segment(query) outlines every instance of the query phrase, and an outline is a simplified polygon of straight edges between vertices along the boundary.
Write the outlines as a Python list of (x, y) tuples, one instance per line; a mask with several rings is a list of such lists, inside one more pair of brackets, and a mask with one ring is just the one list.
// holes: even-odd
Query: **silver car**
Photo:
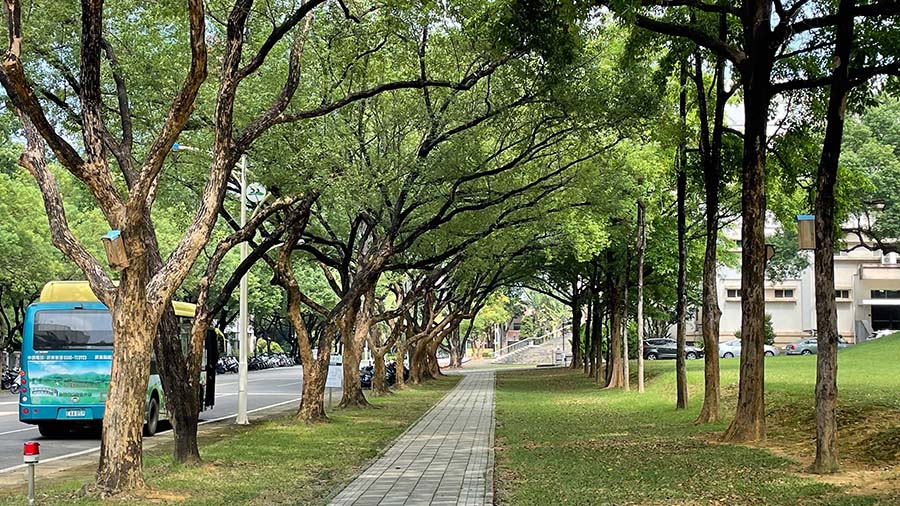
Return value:
[[(741, 352), (741, 340), (736, 339), (730, 341), (719, 343), (718, 350), (719, 356), (722, 358), (731, 358), (740, 356)], [(764, 356), (774, 356), (779, 355), (778, 349), (770, 345), (764, 345)]]
[[(785, 350), (787, 355), (812, 355), (817, 353), (817, 338), (808, 338), (786, 345)], [(837, 349), (843, 349), (850, 345), (850, 344), (843, 340), (842, 336), (838, 336)]]

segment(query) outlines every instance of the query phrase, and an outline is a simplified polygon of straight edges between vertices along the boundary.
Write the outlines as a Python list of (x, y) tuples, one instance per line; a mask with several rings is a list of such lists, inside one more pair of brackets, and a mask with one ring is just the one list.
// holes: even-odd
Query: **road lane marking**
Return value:
[(17, 413), (17, 411), (12, 411), (14, 412), (0, 412), (0, 416), (9, 416), (16, 415)]
[[(100, 445), (92, 448), (51, 458), (41, 460), (42, 464), (90, 454), (100, 450)], [(284, 401), (246, 411), (249, 414), (272, 408), (278, 407), (301, 400), (301, 396)], [(237, 417), (236, 413), (217, 418), (200, 422), (198, 425), (205, 425)], [(25, 468), (27, 464), (21, 464), (1, 469), (0, 470), (0, 475), (5, 473)], [(171, 432), (171, 429), (157, 433), (160, 435)]]
[(302, 381), (297, 381), (289, 383), (281, 384), (276, 385), (276, 387), (281, 387), (295, 385), (302, 384)]
[[(297, 397), (292, 399), (291, 399), (277, 403), (247, 411), (247, 414), (249, 414), (271, 408), (278, 407), (291, 403), (300, 401), (303, 397)], [(202, 425), (216, 422), (229, 419), (230, 418), (235, 418), (238, 414), (232, 414), (221, 417), (201, 422), (197, 425)], [(4, 470), (0, 470), (0, 474), (2, 474)]]
[[(284, 379), (283, 378), (275, 377), (265, 377), (267, 378), (262, 378), (252, 379), (248, 380), (248, 383), (262, 381), (268, 381), (280, 379)], [(217, 383), (217, 386), (227, 386), (236, 385), (239, 383), (237, 382), (229, 382), (227, 383)]]
[(0, 405), (9, 405), (18, 404), (18, 401), (7, 401), (3, 402), (0, 402)]
[(37, 426), (30, 426), (32, 427), (28, 427), (20, 429), (12, 430), (4, 432), (0, 432), (0, 436), (2, 436), (15, 433), (23, 432), (33, 430), (37, 430)]

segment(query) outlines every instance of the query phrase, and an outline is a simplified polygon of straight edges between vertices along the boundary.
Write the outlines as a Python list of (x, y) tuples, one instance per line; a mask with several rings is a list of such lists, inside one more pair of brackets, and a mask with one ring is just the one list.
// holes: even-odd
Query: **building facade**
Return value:
[[(861, 247), (856, 235), (848, 235), (845, 239), (845, 248), (835, 254), (835, 288), (839, 334), (848, 342), (858, 342), (883, 329), (900, 330), (900, 268), (896, 254), (869, 250)], [(767, 280), (765, 293), (766, 311), (771, 316), (778, 346), (812, 335), (816, 327), (813, 251), (802, 251), (798, 254), (809, 256), (809, 264), (796, 278), (773, 281)], [(720, 265), (717, 275), (717, 287), (719, 306), (722, 312), (720, 324), (720, 342), (734, 339), (741, 326), (741, 269)], [(700, 315), (698, 307), (687, 327), (687, 339), (701, 341)], [(734, 242), (733, 252), (740, 252), (740, 229), (729, 229), (725, 235)], [(767, 235), (776, 232), (776, 225), (770, 223), (767, 227)]]

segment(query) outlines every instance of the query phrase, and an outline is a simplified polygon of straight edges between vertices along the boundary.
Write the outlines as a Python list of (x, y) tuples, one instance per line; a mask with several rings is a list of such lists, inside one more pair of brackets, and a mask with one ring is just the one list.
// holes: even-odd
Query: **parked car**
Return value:
[[(719, 343), (718, 348), (718, 353), (721, 358), (728, 358), (739, 357), (741, 353), (741, 348), (742, 344), (740, 339), (736, 339), (730, 341)], [(771, 345), (764, 345), (764, 356), (775, 356), (780, 354), (777, 348)]]
[(876, 339), (890, 335), (891, 335), (898, 332), (897, 330), (887, 329), (882, 329), (873, 333), (870, 337), (870, 339)]
[[(676, 350), (677, 346), (676, 340), (668, 338), (656, 338), (644, 340), (644, 356), (645, 360), (667, 359), (674, 359), (677, 354)], [(685, 358), (689, 360), (699, 359), (703, 357), (703, 350), (694, 346), (685, 345)]]
[[(817, 338), (808, 338), (787, 345), (785, 348), (786, 355), (811, 355), (817, 353)], [(842, 336), (838, 336), (838, 349), (846, 348), (850, 344), (843, 340)]]

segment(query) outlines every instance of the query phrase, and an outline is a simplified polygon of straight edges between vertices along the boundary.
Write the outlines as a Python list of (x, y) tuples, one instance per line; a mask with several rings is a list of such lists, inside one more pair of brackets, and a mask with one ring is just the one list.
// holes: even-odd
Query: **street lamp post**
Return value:
[[(248, 317), (247, 300), (248, 296), (247, 279), (246, 272), (242, 277), (240, 283), (239, 306), (239, 347), (238, 410), (235, 423), (241, 425), (249, 424), (247, 410), (248, 347), (251, 345), (248, 341)], [(246, 225), (247, 190), (246, 176), (247, 164), (247, 156), (243, 154), (240, 161), (241, 166), (240, 179), (240, 224), (242, 228)], [(173, 151), (184, 151), (205, 152), (196, 148), (175, 143), (172, 147)], [(248, 243), (245, 241), (240, 244), (240, 261), (244, 261), (248, 255)]]
[[(239, 368), (238, 391), (238, 410), (235, 423), (239, 425), (245, 425), (249, 424), (247, 412), (247, 388), (249, 335), (248, 331), (247, 282), (247, 276), (245, 272), (240, 281), (239, 310)], [(247, 185), (246, 180), (247, 159), (245, 153), (241, 158), (240, 189), (240, 224), (242, 228), (246, 225)], [(240, 259), (242, 264), (248, 255), (248, 244), (246, 240), (240, 243)]]

